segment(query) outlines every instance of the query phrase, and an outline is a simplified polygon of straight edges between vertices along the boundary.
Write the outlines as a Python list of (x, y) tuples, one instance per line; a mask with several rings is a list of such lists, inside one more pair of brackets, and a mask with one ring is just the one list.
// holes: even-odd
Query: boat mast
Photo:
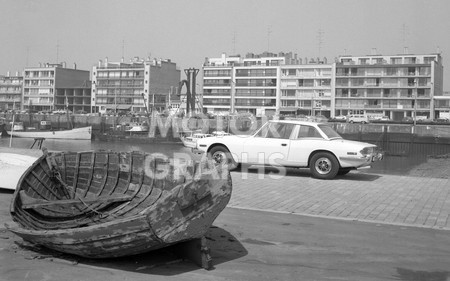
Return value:
[(65, 101), (66, 115), (67, 121), (69, 125), (71, 130), (73, 129), (73, 125), (71, 119), (69, 115), (69, 107), (67, 95), (66, 94)]
[(10, 139), (9, 146), (10, 148), (12, 145), (12, 139), (14, 130), (15, 114), (15, 101), (13, 101), (13, 109), (12, 111), (13, 115), (11, 129)]

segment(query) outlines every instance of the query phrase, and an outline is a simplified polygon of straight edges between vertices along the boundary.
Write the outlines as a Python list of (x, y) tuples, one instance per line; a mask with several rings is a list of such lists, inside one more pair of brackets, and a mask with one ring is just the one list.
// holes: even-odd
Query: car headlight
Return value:
[(372, 156), (374, 153), (374, 147), (367, 147), (363, 148), (360, 152), (363, 157), (365, 157)]

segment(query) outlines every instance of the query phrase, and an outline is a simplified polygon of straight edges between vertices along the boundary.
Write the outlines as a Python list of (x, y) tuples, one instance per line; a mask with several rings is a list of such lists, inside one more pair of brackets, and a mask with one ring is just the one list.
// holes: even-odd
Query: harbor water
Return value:
[[(174, 155), (187, 154), (189, 155), (191, 150), (185, 147), (181, 143), (132, 143), (125, 141), (106, 141), (94, 140), (90, 141), (78, 140), (55, 140), (49, 139), (44, 141), (43, 146), (52, 151), (78, 151), (101, 150), (126, 151), (140, 151), (148, 153), (161, 153), (168, 157), (174, 157)], [(427, 160), (427, 155), (417, 154), (410, 156), (395, 156), (387, 155), (382, 161), (374, 162), (370, 169), (364, 169), (364, 172), (370, 173), (403, 175), (408, 173), (411, 169)], [(23, 138), (9, 138), (0, 138), (0, 147), (9, 147), (11, 140), (11, 147), (16, 148), (30, 148), (34, 141), (33, 139)]]

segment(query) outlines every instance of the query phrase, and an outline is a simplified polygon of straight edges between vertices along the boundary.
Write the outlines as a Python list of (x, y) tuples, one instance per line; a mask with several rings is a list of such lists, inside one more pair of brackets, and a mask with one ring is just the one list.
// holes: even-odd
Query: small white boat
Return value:
[(147, 123), (145, 122), (141, 122), (143, 123), (131, 123), (125, 126), (125, 132), (147, 132), (149, 131), (149, 127)]
[(195, 148), (197, 143), (197, 140), (203, 138), (207, 137), (211, 137), (214, 135), (210, 134), (200, 133), (191, 132), (187, 132), (181, 137), (180, 138), (184, 146), (190, 148)]
[(92, 140), (92, 126), (87, 127), (75, 128), (70, 130), (50, 131), (35, 130), (25, 131), (11, 131), (7, 132), (14, 137), (27, 138), (34, 138), (57, 139), (61, 139), (84, 140)]
[(23, 131), (24, 129), (24, 127), (23, 122), (10, 122), (10, 125), (13, 129), (13, 131)]
[(213, 131), (212, 134), (214, 136), (222, 137), (223, 136), (227, 136), (231, 135), (231, 134), (224, 131)]

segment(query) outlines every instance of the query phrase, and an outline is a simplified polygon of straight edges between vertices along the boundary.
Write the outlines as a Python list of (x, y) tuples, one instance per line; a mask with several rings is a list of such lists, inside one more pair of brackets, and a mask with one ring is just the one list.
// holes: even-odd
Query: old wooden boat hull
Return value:
[(70, 130), (52, 131), (9, 131), (8, 133), (14, 137), (27, 138), (34, 138), (57, 139), (61, 139), (84, 140), (92, 140), (92, 126), (87, 127), (75, 128)]
[(228, 171), (205, 162), (188, 162), (180, 163), (179, 159), (172, 159), (139, 152), (115, 152), (98, 151), (94, 152), (64, 153), (53, 153), (42, 157), (25, 172), (16, 189), (11, 206), (11, 215), (18, 226), (6, 226), (13, 232), (28, 241), (63, 252), (91, 258), (105, 258), (132, 255), (146, 252), (184, 241), (202, 237), (228, 203), (231, 196), (231, 179)]

